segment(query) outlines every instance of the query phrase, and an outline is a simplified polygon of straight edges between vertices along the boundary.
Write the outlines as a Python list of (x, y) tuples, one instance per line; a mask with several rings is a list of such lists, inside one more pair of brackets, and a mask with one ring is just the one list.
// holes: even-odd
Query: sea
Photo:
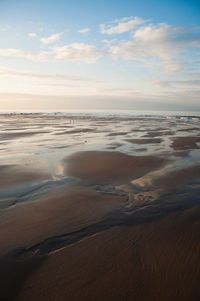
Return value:
[(31, 114), (48, 115), (46, 114), (53, 115), (57, 115), (80, 116), (85, 116), (108, 117), (126, 117), (149, 118), (157, 118), (168, 119), (187, 120), (200, 121), (200, 111), (169, 111), (165, 110), (161, 111), (155, 110), (113, 110), (114, 109), (106, 110), (88, 110), (90, 109), (83, 110), (85, 109), (77, 110), (40, 110), (22, 110), (18, 109), (20, 110), (0, 110), (0, 114)]

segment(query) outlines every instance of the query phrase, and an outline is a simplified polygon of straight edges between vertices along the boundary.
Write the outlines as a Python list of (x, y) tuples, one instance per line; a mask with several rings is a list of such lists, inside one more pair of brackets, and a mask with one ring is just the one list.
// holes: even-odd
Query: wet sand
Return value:
[(8, 188), (11, 187), (26, 183), (49, 178), (51, 176), (47, 171), (35, 169), (31, 169), (15, 165), (0, 165), (0, 190), (3, 190)]
[(195, 137), (189, 136), (191, 137), (178, 137), (173, 141), (172, 146), (175, 150), (179, 150), (192, 149), (198, 148), (200, 147), (196, 144), (199, 143), (200, 143), (200, 137), (193, 136)]
[(126, 141), (131, 143), (138, 144), (148, 144), (155, 143), (159, 143), (163, 140), (159, 138), (144, 138), (142, 139), (127, 139)]
[[(186, 211), (185, 214), (173, 215), (160, 221), (154, 221), (147, 224), (137, 225), (133, 227), (116, 227), (100, 233), (98, 235), (70, 246), (53, 255), (48, 257), (40, 267), (32, 273), (32, 277), (25, 282), (23, 289), (19, 295), (17, 300), (103, 300), (166, 300), (179, 301), (198, 300), (200, 296), (199, 285), (200, 270), (199, 265), (199, 237), (198, 233), (200, 225), (199, 220), (194, 221), (193, 212)], [(200, 207), (196, 207), (194, 212), (199, 211)]]
[(122, 184), (133, 179), (141, 177), (145, 174), (160, 167), (164, 164), (165, 160), (163, 158), (155, 156), (129, 156), (125, 154), (118, 152), (107, 152), (103, 151), (99, 152), (97, 151), (93, 152), (89, 151), (87, 152), (79, 152), (63, 160), (65, 168), (65, 173), (69, 175), (80, 179), (88, 184), (96, 184), (94, 183), (103, 184)]
[[(1, 174), (0, 211), (0, 300), (90, 300), (185, 301), (200, 300), (200, 268), (199, 253), (200, 207), (199, 203), (200, 181), (199, 123), (169, 120), (105, 117), (34, 115), (1, 115), (0, 134), (3, 140), (0, 150), (0, 170)], [(28, 135), (15, 136), (16, 128), (22, 128)], [(41, 129), (32, 135), (28, 134), (37, 128)]]

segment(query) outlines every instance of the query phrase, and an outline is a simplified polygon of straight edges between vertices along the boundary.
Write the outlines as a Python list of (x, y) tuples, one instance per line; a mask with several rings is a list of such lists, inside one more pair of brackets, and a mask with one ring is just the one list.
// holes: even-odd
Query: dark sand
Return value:
[(197, 212), (200, 214), (200, 206), (177, 215), (172, 215), (161, 220), (135, 226), (136, 227), (118, 227), (112, 228), (88, 239), (75, 244), (52, 256), (48, 257), (41, 267), (32, 273), (32, 277), (25, 282), (23, 289), (19, 295), (17, 300), (104, 300), (135, 300), (139, 301), (150, 300), (163, 300), (178, 301), (199, 300), (200, 296), (199, 283), (200, 275), (199, 252), (199, 240), (200, 220), (192, 215)]
[(55, 135), (59, 135), (72, 134), (78, 134), (82, 133), (95, 132), (95, 129), (90, 129), (86, 128), (84, 129), (71, 130), (69, 131), (70, 130), (66, 131), (57, 133), (55, 133)]
[(190, 137), (181, 137), (175, 138), (172, 144), (172, 147), (176, 150), (194, 149), (196, 149), (200, 147), (196, 144), (199, 143), (200, 143), (200, 137), (192, 136), (188, 136)]
[(123, 184), (129, 180), (141, 177), (147, 173), (160, 167), (164, 164), (165, 160), (161, 158), (152, 156), (129, 156), (125, 154), (118, 152), (97, 152), (80, 152), (73, 155), (69, 157), (64, 160), (65, 169), (65, 173), (71, 176), (82, 179), (81, 180), (90, 184), (104, 184), (108, 183), (117, 184)]
[(108, 136), (117, 136), (124, 135), (122, 136), (127, 135), (127, 132), (112, 132), (114, 133), (109, 133)]
[(175, 133), (172, 131), (151, 131), (153, 132), (149, 132), (145, 135), (142, 137), (148, 137), (146, 138), (152, 137), (150, 138), (157, 137), (168, 135), (172, 135)]
[(158, 138), (142, 138), (140, 139), (128, 139), (125, 141), (135, 144), (151, 144), (158, 143), (162, 142), (162, 139)]
[[(19, 189), (21, 198), (26, 197), (24, 202), (8, 200), (0, 194), (0, 228), (0, 300), (35, 301), (68, 301), (118, 300), (137, 301), (200, 301), (200, 235), (200, 207), (199, 203), (200, 187), (200, 156), (198, 147), (199, 137), (194, 132), (194, 124), (162, 120), (101, 118), (89, 117), (41, 116), (33, 115), (2, 116), (1, 131), (9, 127), (14, 130), (7, 144), (1, 148), (0, 189)], [(33, 140), (27, 142), (27, 138), (22, 136), (16, 145), (14, 133), (15, 126), (27, 128), (27, 133), (38, 125), (43, 135), (33, 135)], [(193, 130), (192, 136), (176, 137), (174, 133), (181, 131), (183, 136), (185, 128)], [(119, 132), (127, 133), (130, 139), (124, 140), (124, 136), (114, 135)], [(145, 148), (133, 149), (133, 144), (145, 144)], [(107, 151), (108, 147), (119, 147), (120, 151)], [(54, 135), (60, 126), (63, 135)], [(28, 193), (23, 187), (27, 184), (31, 185)], [(76, 182), (67, 182), (72, 177), (76, 178)], [(141, 138), (141, 133), (146, 135), (151, 138)], [(197, 122), (195, 130), (200, 128)], [(34, 194), (42, 190), (43, 194)], [(93, 136), (98, 131), (97, 138)], [(39, 181), (39, 187), (34, 183)], [(97, 128), (100, 123), (101, 131)], [(67, 131), (68, 126), (73, 130)], [(153, 137), (162, 136), (162, 139)]]

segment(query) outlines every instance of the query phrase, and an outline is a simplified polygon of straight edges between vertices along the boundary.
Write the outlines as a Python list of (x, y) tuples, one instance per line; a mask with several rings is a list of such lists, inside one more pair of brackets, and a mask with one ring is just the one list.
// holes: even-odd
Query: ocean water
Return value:
[(45, 114), (54, 115), (59, 115), (82, 116), (113, 117), (127, 117), (148, 118), (152, 118), (173, 119), (177, 119), (200, 121), (200, 111), (169, 111), (165, 110), (161, 111), (155, 110), (103, 110), (87, 110), (89, 109), (83, 110), (84, 109), (76, 110), (61, 110), (56, 110), (4, 110), (0, 110), (0, 114), (36, 114), (47, 115)]

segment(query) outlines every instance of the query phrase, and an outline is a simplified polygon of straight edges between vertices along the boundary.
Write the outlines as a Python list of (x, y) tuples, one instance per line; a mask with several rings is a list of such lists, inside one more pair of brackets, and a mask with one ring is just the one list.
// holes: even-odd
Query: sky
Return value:
[(54, 1), (48, 0), (0, 0), (0, 110), (54, 110), (58, 111), (75, 109), (82, 110), (116, 110), (120, 109), (133, 110), (163, 110), (200, 111), (200, 1), (194, 0), (139, 0), (96, 1), (86, 0), (60, 0)]

